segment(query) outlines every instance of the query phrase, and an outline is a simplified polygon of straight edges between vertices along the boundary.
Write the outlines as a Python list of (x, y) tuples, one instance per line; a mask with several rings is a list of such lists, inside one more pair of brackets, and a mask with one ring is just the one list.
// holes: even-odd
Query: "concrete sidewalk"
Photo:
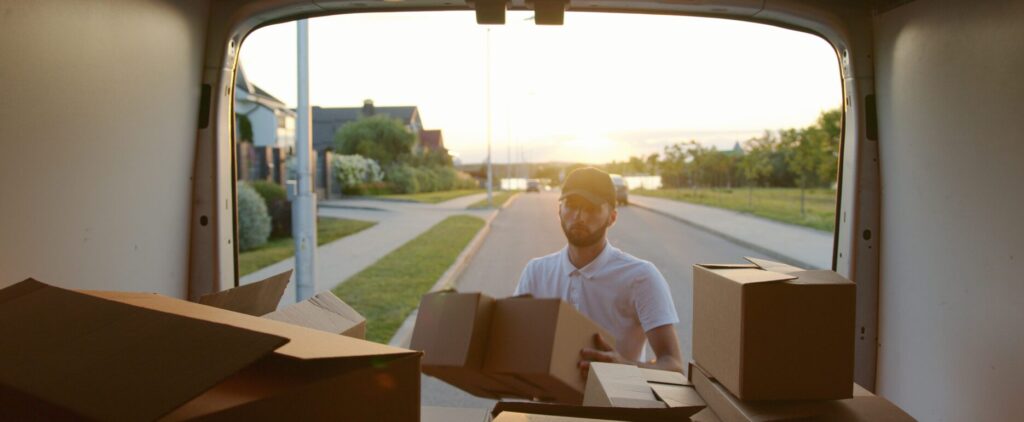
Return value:
[(705, 230), (741, 245), (764, 253), (767, 258), (773, 258), (808, 269), (831, 269), (833, 244), (833, 237), (832, 233), (774, 221), (734, 211), (673, 200), (644, 196), (630, 193), (630, 204), (647, 209)]
[[(324, 217), (343, 218), (378, 222), (373, 227), (318, 247), (316, 258), (316, 293), (329, 290), (376, 262), (386, 255), (424, 232), (449, 216), (462, 214), (477, 216), (486, 220), (495, 210), (466, 210), (466, 206), (484, 198), (486, 194), (475, 194), (436, 204), (361, 199), (322, 201), (318, 205), (318, 215)], [(239, 285), (255, 282), (294, 268), (294, 258), (290, 257), (242, 277)], [(281, 300), (280, 306), (296, 303), (294, 274)]]

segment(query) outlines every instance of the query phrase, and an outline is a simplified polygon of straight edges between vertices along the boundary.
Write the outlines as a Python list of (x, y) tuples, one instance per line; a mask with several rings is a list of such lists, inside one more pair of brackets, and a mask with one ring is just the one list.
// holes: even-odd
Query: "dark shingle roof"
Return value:
[[(334, 137), (337, 130), (347, 123), (359, 119), (362, 115), (362, 107), (330, 108), (312, 107), (312, 114), (313, 148), (320, 151), (333, 146)], [(387, 115), (401, 120), (403, 124), (408, 125), (412, 122), (417, 112), (417, 106), (377, 107), (374, 108), (374, 115)]]

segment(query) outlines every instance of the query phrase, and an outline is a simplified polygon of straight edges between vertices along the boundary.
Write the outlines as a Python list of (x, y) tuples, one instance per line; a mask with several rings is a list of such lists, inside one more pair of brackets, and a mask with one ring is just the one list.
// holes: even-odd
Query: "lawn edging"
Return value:
[[(770, 258), (788, 262), (796, 266), (804, 268), (816, 268), (816, 265), (806, 263), (799, 259), (785, 255), (765, 247), (712, 228), (697, 221), (690, 219), (652, 207), (630, 201), (629, 206), (635, 206), (686, 224), (737, 244), (759, 252)], [(721, 208), (720, 209), (731, 212), (737, 212), (737, 211)], [(792, 225), (796, 227), (806, 228), (807, 227)], [(701, 204), (695, 204), (693, 205), (708, 206)]]
[[(433, 293), (451, 287), (468, 265), (469, 261), (474, 257), (481, 247), (490, 230), (491, 223), (501, 210), (500, 208), (484, 217), (484, 225), (456, 258), (450, 267), (439, 278), (427, 293)], [(418, 312), (418, 308), (412, 311), (392, 337), (388, 344), (395, 347), (408, 348)]]

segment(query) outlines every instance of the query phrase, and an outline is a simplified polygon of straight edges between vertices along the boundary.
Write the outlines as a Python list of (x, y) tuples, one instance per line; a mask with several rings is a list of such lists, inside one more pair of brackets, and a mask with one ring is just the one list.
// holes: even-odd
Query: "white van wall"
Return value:
[(0, 140), (3, 149), (0, 175), (0, 288), (29, 277), (61, 286), (80, 288), (154, 291), (182, 298), (187, 286), (191, 187), (207, 9), (206, 0), (34, 1), (3, 2), (0, 6)]
[(884, 13), (876, 21), (877, 86), (883, 202), (881, 246), (879, 392), (922, 421), (1019, 420), (1024, 414), (1024, 330), (1024, 193), (1024, 136), (1021, 128), (1024, 81), (1024, 2), (1011, 0), (962, 1), (918, 0)]

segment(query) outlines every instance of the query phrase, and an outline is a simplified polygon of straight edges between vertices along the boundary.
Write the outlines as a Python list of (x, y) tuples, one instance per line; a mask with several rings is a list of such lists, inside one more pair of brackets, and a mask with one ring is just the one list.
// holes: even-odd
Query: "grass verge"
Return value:
[(366, 339), (386, 344), (409, 314), (418, 306), (421, 298), (450, 266), (484, 225), (484, 220), (472, 216), (459, 215), (449, 217), (360, 272), (333, 289), (335, 294), (362, 314), (367, 320)]
[[(516, 191), (498, 191), (493, 193), (493, 201), (495, 205), (495, 208), (499, 208), (505, 204), (511, 197), (517, 193)], [(467, 209), (483, 209), (488, 207), (486, 198), (482, 200), (472, 204), (467, 207)]]
[(778, 221), (812, 228), (825, 231), (832, 232), (834, 227), (835, 203), (835, 191), (827, 189), (808, 189), (805, 193), (805, 215), (801, 214), (800, 188), (755, 188), (751, 190), (745, 188), (727, 189), (684, 189), (637, 190), (635, 194), (669, 199), (723, 208), (748, 213), (765, 218)]
[(480, 193), (485, 191), (481, 189), (466, 189), (462, 190), (457, 190), (408, 194), (395, 194), (381, 195), (381, 197), (386, 198), (398, 199), (426, 203), (438, 203), (464, 196)]
[[(272, 239), (259, 248), (239, 253), (239, 270), (240, 276), (247, 275), (267, 266), (288, 258), (294, 255), (294, 242), (291, 237)], [(317, 233), (318, 245), (322, 245), (361, 231), (373, 226), (376, 222), (346, 219), (326, 218), (317, 218)]]

